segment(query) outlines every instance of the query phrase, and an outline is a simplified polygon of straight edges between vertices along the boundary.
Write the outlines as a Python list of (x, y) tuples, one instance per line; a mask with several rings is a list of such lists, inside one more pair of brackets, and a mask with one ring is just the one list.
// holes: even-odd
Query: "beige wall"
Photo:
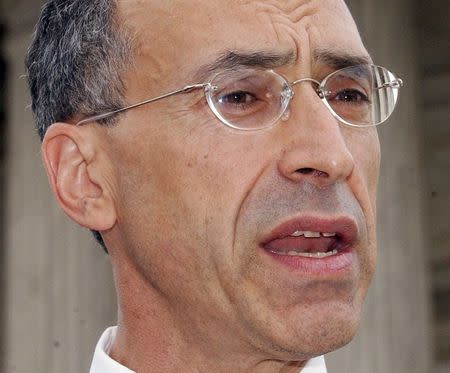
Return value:
[[(0, 366), (3, 372), (86, 372), (95, 341), (101, 330), (114, 321), (115, 301), (108, 260), (93, 243), (89, 235), (69, 222), (59, 211), (50, 195), (40, 158), (38, 141), (33, 131), (30, 110), (25, 108), (28, 102), (22, 66), (23, 56), (29, 41), (30, 26), (34, 20), (39, 1), (3, 1), (11, 28), (6, 50), (11, 69), (9, 87), (8, 171), (6, 258), (3, 267), (7, 280), (4, 285), (6, 312), (3, 328), (6, 355)], [(355, 0), (349, 2), (356, 15), (365, 39), (377, 63), (388, 66), (408, 82), (402, 93), (399, 109), (389, 125), (380, 128), (384, 158), (380, 187), (379, 210), (379, 262), (375, 280), (368, 297), (362, 326), (358, 337), (347, 348), (328, 356), (329, 373), (373, 373), (377, 372), (420, 373), (428, 372), (430, 359), (429, 304), (423, 229), (423, 192), (419, 161), (420, 155), (416, 88), (418, 82), (412, 0)], [(389, 8), (389, 12), (380, 11)]]

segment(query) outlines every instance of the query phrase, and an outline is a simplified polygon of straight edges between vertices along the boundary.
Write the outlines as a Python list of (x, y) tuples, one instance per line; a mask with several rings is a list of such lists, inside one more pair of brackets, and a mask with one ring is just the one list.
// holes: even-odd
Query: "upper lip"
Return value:
[(307, 231), (327, 233), (336, 233), (336, 236), (340, 243), (340, 247), (347, 247), (353, 245), (357, 239), (358, 235), (358, 228), (354, 219), (348, 216), (326, 217), (304, 216), (293, 218), (278, 225), (267, 234), (263, 235), (261, 241), (261, 245), (264, 246), (274, 240), (288, 237), (296, 231)]

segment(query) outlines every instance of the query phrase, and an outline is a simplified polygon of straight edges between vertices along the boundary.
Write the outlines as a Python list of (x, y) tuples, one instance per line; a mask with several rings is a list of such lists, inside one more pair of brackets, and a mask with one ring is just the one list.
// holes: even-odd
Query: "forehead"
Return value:
[(367, 55), (354, 22), (344, 2), (340, 0), (268, 0), (264, 1), (240, 0), (222, 1), (224, 0), (167, 0), (163, 1), (149, 0), (118, 1), (121, 19), (134, 37), (134, 48), (138, 63), (145, 63), (159, 79), (181, 74), (190, 75), (195, 67), (210, 62), (227, 51), (241, 51), (249, 53), (263, 51), (269, 51), (278, 53), (293, 52), (299, 65), (312, 66), (314, 53), (318, 50), (334, 50), (343, 51), (347, 54)]

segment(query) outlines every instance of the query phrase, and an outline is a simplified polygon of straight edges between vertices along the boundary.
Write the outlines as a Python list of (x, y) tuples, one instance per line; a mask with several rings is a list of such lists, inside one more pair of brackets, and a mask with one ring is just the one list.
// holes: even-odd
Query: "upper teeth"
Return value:
[(298, 237), (303, 236), (307, 238), (318, 238), (322, 236), (325, 237), (332, 237), (336, 236), (336, 233), (330, 232), (322, 232), (304, 231), (300, 231), (298, 230), (291, 234), (292, 237)]
[(326, 252), (303, 252), (294, 250), (290, 250), (286, 252), (275, 251), (271, 250), (272, 253), (283, 256), (296, 256), (300, 257), (317, 258), (325, 258), (337, 255), (339, 250), (335, 249), (334, 250)]

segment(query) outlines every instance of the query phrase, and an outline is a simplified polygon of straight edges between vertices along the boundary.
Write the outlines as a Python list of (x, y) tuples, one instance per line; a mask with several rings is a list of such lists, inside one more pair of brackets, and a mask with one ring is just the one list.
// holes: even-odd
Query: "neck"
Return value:
[(183, 318), (183, 313), (167, 302), (162, 294), (148, 283), (135, 266), (131, 265), (131, 261), (114, 260), (118, 265), (113, 264), (118, 296), (119, 312), (118, 331), (110, 353), (111, 358), (130, 369), (140, 373), (166, 372), (173, 373), (184, 372), (188, 373), (211, 372), (223, 373), (227, 372), (246, 373), (299, 373), (305, 362), (289, 362), (267, 359), (260, 351), (256, 351), (249, 346), (230, 335), (228, 325), (212, 328), (207, 327), (208, 331), (201, 330), (202, 323), (190, 322)]

